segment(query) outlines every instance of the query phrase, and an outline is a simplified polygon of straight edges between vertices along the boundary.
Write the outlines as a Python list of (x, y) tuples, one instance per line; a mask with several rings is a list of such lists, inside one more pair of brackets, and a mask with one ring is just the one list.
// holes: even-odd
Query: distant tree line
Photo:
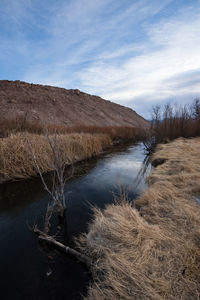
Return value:
[(168, 103), (163, 107), (157, 105), (152, 108), (152, 118), (150, 131), (144, 135), (144, 144), (146, 148), (149, 152), (153, 151), (155, 147), (158, 143), (165, 143), (171, 140), (175, 139), (179, 137), (189, 138), (191, 137), (200, 136), (200, 99), (195, 99), (192, 104), (186, 105), (181, 106), (176, 104), (172, 105)]

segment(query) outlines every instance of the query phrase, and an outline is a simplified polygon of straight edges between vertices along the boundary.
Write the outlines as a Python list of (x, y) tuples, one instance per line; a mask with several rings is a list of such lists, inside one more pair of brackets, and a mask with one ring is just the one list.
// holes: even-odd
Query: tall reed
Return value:
[[(38, 165), (42, 173), (54, 170), (52, 153), (50, 145), (48, 141), (47, 136), (21, 132), (21, 133), (12, 134), (6, 138), (0, 139), (0, 182), (8, 180), (22, 179), (34, 176), (38, 173), (29, 145), (31, 144)], [(107, 147), (111, 146), (112, 142), (109, 136), (104, 134), (82, 134), (74, 133), (72, 134), (61, 134), (57, 136), (57, 141), (59, 144), (59, 149), (63, 156), (63, 161), (68, 165), (72, 163), (98, 154)]]
[(41, 121), (31, 121), (27, 119), (26, 115), (24, 116), (16, 117), (16, 118), (0, 120), (0, 137), (7, 137), (11, 134), (14, 134), (18, 132), (27, 132), (37, 134), (44, 134), (44, 128), (50, 133), (68, 134), (69, 133), (84, 133), (97, 134), (95, 133), (105, 134), (109, 135), (112, 140), (121, 140), (138, 139), (141, 135), (142, 129), (129, 126), (102, 126), (90, 125), (86, 126), (81, 124), (73, 126), (68, 126), (52, 124), (47, 125), (46, 123), (44, 127), (44, 125)]

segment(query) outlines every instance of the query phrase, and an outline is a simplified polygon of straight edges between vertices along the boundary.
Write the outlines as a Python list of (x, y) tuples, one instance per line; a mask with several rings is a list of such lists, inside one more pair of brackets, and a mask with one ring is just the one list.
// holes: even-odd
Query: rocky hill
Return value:
[(0, 83), (0, 120), (2, 121), (26, 116), (27, 121), (40, 122), (42, 119), (42, 122), (48, 125), (59, 125), (70, 126), (83, 125), (88, 126), (92, 125), (97, 126), (131, 126), (141, 128), (149, 127), (149, 122), (147, 121), (131, 109), (100, 98), (100, 97), (87, 94), (78, 90), (67, 89), (43, 85), (30, 84), (25, 82), (1, 80)]

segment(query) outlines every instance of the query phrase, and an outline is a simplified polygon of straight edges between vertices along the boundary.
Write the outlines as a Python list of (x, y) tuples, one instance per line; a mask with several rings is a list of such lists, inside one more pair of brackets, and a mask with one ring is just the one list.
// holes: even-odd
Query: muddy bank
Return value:
[(94, 259), (98, 263), (93, 266), (93, 281), (88, 292), (88, 299), (143, 299), (160, 300), (166, 299), (175, 300), (180, 299), (189, 300), (199, 299), (200, 287), (200, 277), (199, 273), (200, 265), (200, 208), (197, 198), (200, 192), (200, 139), (179, 139), (167, 144), (158, 146), (152, 160), (161, 161), (148, 178), (149, 189), (133, 203), (123, 202), (117, 205), (112, 204), (102, 211), (98, 209), (94, 211), (94, 219), (90, 225), (88, 234), (81, 237), (79, 243), (79, 248)]

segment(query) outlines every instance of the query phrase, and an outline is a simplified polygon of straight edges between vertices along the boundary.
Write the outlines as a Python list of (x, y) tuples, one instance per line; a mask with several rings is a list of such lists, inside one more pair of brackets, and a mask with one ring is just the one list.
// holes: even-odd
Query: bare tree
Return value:
[[(58, 234), (62, 229), (63, 226), (65, 226), (66, 212), (66, 203), (65, 194), (64, 187), (65, 189), (66, 180), (73, 176), (73, 163), (72, 166), (72, 171), (70, 176), (66, 176), (66, 163), (65, 158), (64, 151), (59, 138), (58, 134), (55, 133), (50, 136), (46, 129), (45, 136), (51, 150), (52, 158), (52, 170), (54, 170), (51, 189), (47, 184), (37, 161), (37, 158), (34, 151), (34, 147), (29, 140), (27, 140), (32, 158), (33, 159), (38, 173), (40, 177), (44, 187), (51, 197), (52, 201), (48, 204), (45, 216), (43, 230), (38, 229), (37, 225), (34, 226), (34, 232), (39, 235), (39, 240), (44, 241), (48, 243), (53, 245), (66, 253), (76, 257), (77, 259), (86, 264), (87, 267), (91, 266), (91, 260), (90, 258), (75, 250), (62, 244), (55, 239)], [(50, 236), (49, 234), (51, 226), (51, 219), (54, 212), (58, 213), (59, 222), (55, 236)]]
[(195, 120), (200, 121), (200, 99), (195, 99), (192, 105), (192, 115)]
[[(53, 201), (50, 206), (50, 204), (49, 203), (47, 210), (49, 210), (51, 206), (56, 206), (60, 217), (63, 217), (66, 209), (65, 196), (64, 191), (64, 187), (66, 180), (65, 176), (64, 175), (66, 164), (63, 159), (63, 156), (59, 147), (58, 138), (57, 140), (57, 135), (51, 136), (48, 135), (50, 134), (46, 134), (47, 142), (48, 142), (51, 149), (52, 155), (52, 169), (54, 173), (53, 175), (52, 186), (53, 187), (49, 188), (45, 180), (41, 170), (37, 161), (37, 158), (34, 151), (34, 147), (30, 141), (28, 139), (28, 145), (38, 173), (42, 181), (43, 185), (45, 189), (50, 195)], [(48, 214), (47, 213), (48, 220), (50, 215)]]
[(161, 106), (159, 105), (155, 105), (157, 106), (153, 106), (152, 109), (152, 121), (153, 125), (157, 125), (157, 123), (159, 123), (161, 119)]

